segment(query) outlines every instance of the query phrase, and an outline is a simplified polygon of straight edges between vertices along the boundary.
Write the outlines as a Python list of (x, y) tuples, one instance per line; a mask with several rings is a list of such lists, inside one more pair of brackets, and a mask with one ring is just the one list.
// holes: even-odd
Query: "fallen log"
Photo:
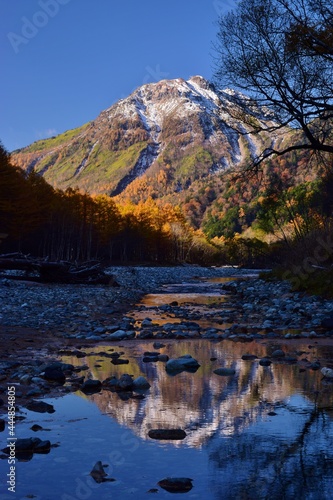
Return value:
[[(90, 262), (87, 264), (75, 265), (69, 262), (51, 262), (28, 258), (17, 258), (0, 256), (0, 270), (7, 271), (25, 271), (24, 275), (14, 275), (16, 276), (3, 275), (8, 278), (27, 280), (27, 279), (45, 283), (81, 284), (115, 284), (113, 278), (105, 273), (100, 263)], [(36, 274), (32, 278), (31, 274)]]

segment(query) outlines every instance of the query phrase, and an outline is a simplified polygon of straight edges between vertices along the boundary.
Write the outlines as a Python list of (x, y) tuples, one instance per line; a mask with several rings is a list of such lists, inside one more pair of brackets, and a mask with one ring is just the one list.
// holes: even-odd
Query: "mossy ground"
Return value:
[(293, 291), (302, 291), (312, 295), (317, 295), (326, 298), (333, 298), (333, 268), (323, 269), (313, 269), (313, 271), (309, 273), (303, 273), (302, 276), (292, 272), (285, 268), (279, 267), (269, 272), (261, 273), (260, 276), (263, 279), (272, 281), (275, 280), (287, 279), (291, 283)]

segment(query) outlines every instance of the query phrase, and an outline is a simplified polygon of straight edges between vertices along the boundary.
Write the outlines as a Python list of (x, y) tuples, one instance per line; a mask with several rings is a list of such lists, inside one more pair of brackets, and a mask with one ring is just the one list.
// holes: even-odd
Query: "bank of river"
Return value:
[[(330, 324), (333, 307), (330, 301), (290, 292), (287, 283), (265, 283), (250, 272), (228, 269), (176, 268), (119, 268), (111, 270), (120, 287), (51, 287), (3, 281), (0, 286), (3, 335), (16, 340), (21, 349), (19, 357), (7, 345), (8, 355), (0, 357), (1, 398), (5, 404), (7, 386), (15, 386), (17, 409), (16, 438), (29, 440), (40, 439), (40, 447), (17, 455), (16, 472), (17, 497), (56, 500), (91, 498), (144, 499), (155, 493), (162, 499), (170, 496), (165, 478), (185, 478), (188, 483), (176, 483), (175, 497), (180, 496), (179, 487), (187, 486), (186, 498), (228, 499), (297, 498), (329, 499), (332, 486), (333, 383), (320, 372), (323, 367), (333, 368), (333, 350)], [(176, 429), (185, 433), (182, 439), (155, 440), (149, 436), (152, 429)], [(169, 369), (172, 360), (196, 360), (197, 367), (183, 370)], [(90, 473), (98, 461), (107, 475), (97, 482)], [(8, 472), (8, 454), (2, 453), (0, 463), (0, 474), (3, 479)], [(33, 335), (47, 338), (44, 348), (40, 339), (27, 350), (23, 341), (33, 340)], [(2, 482), (2, 499), (14, 498)], [(1, 434), (4, 449), (8, 432), (6, 424)]]

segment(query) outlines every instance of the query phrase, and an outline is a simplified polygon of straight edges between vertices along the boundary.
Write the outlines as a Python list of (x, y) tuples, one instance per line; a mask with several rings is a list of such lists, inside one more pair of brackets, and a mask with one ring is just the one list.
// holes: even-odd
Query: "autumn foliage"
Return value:
[(42, 177), (33, 171), (29, 174), (10, 164), (10, 157), (0, 145), (0, 233), (2, 234), (1, 253), (19, 251), (54, 260), (72, 260), (81, 261), (95, 258), (106, 261), (129, 262), (208, 262), (212, 260), (216, 252), (215, 248), (209, 245), (202, 232), (191, 229), (179, 207), (171, 204), (160, 205), (151, 198), (137, 203), (127, 202), (116, 204), (114, 200), (105, 195), (91, 196), (76, 189), (69, 188), (64, 191), (51, 187)]

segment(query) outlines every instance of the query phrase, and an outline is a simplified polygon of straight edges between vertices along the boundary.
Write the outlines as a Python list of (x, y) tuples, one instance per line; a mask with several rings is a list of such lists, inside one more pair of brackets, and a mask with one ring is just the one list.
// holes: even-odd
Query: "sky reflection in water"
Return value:
[[(161, 351), (173, 356), (190, 353), (202, 364), (196, 373), (182, 373), (172, 378), (166, 374), (164, 363), (142, 363), (143, 351), (152, 350), (152, 343), (125, 343), (117, 347), (131, 363), (127, 365), (112, 366), (109, 358), (103, 358), (102, 351), (109, 352), (110, 346), (98, 347), (92, 351), (97, 354), (84, 359), (64, 358), (66, 362), (89, 365), (91, 375), (102, 380), (112, 374), (130, 373), (147, 377), (152, 386), (143, 400), (122, 400), (117, 394), (106, 391), (90, 396), (79, 393), (50, 401), (57, 411), (51, 415), (26, 412), (27, 419), (17, 426), (17, 437), (38, 436), (60, 445), (47, 455), (35, 455), (31, 461), (17, 463), (17, 498), (24, 498), (28, 494), (35, 494), (37, 499), (58, 500), (98, 498), (105, 499), (149, 498), (148, 490), (157, 487), (157, 482), (167, 476), (183, 476), (192, 478), (194, 487), (185, 498), (230, 499), (288, 498), (330, 499), (333, 483), (333, 425), (332, 385), (322, 385), (320, 372), (300, 372), (297, 366), (275, 364), (270, 367), (262, 367), (256, 362), (242, 361), (240, 356), (247, 351), (262, 356), (274, 348), (258, 344), (212, 343), (205, 341), (184, 341), (176, 343), (169, 342)], [(184, 441), (158, 442), (148, 438), (149, 428), (181, 427), (189, 434)], [(88, 475), (97, 460), (110, 464), (106, 471), (117, 481), (98, 485)], [(235, 367), (236, 375), (232, 377), (219, 377), (212, 372), (218, 366)], [(36, 422), (49, 431), (32, 432), (29, 427)], [(0, 462), (2, 478), (8, 466), (6, 460)], [(158, 498), (169, 498), (171, 494), (159, 489)], [(307, 358), (316, 357), (321, 348), (317, 346)], [(10, 494), (3, 494), (2, 499), (13, 498)]]

